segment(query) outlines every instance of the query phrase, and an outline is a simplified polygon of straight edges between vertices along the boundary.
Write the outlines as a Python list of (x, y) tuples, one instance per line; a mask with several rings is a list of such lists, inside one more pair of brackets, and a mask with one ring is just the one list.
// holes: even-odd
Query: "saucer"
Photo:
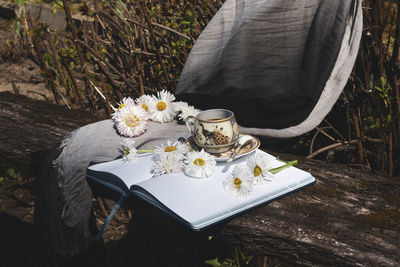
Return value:
[[(235, 158), (236, 159), (242, 157), (251, 153), (258, 148), (259, 148), (260, 144), (260, 140), (257, 137), (250, 135), (252, 139), (251, 143), (241, 148), (240, 149), (237, 154)], [(218, 154), (212, 154), (215, 158), (217, 162), (223, 162), (228, 160), (233, 152), (234, 148), (229, 150)], [(196, 145), (194, 141), (192, 136), (191, 135), (185, 143), (188, 147), (190, 152), (191, 151), (200, 151), (201, 149), (200, 147)], [(245, 136), (242, 134), (240, 134), (240, 136)]]

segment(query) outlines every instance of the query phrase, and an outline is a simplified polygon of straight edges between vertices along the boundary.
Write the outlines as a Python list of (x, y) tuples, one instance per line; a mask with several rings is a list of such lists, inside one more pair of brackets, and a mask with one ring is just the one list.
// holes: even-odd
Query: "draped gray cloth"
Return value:
[[(46, 259), (52, 261), (61, 255), (66, 256), (76, 255), (94, 241), (94, 235), (89, 228), (89, 221), (91, 216), (92, 194), (86, 180), (86, 171), (90, 164), (114, 160), (122, 155), (121, 146), (122, 137), (118, 135), (111, 120), (106, 120), (82, 127), (68, 134), (59, 146), (43, 160), (38, 179), (37, 196), (35, 207), (35, 223), (39, 241)], [(135, 138), (135, 146), (139, 149), (152, 149), (168, 140), (177, 140), (181, 137), (186, 138), (190, 135), (185, 125), (179, 125), (175, 122), (161, 124), (157, 123), (149, 123), (146, 133)]]
[(192, 49), (186, 62), (176, 90), (177, 97), (192, 104), (201, 109), (216, 108), (227, 108), (234, 112), (242, 132), (269, 137), (291, 137), (300, 135), (315, 128), (328, 113), (338, 98), (349, 77), (358, 52), (362, 29), (362, 21), (361, 0), (291, 0), (287, 1), (277, 0), (227, 0), (202, 33)]
[[(361, 32), (361, 1), (351, 0), (227, 0), (198, 39), (187, 60), (176, 92), (181, 99), (204, 109), (210, 107), (226, 107), (234, 111), (238, 121), (242, 126), (241, 132), (278, 137), (288, 137), (298, 135), (316, 126), (329, 111), (337, 99), (349, 76), (357, 53)], [(76, 255), (93, 242), (93, 234), (89, 226), (91, 214), (92, 194), (86, 180), (86, 170), (90, 164), (115, 159), (121, 155), (119, 148), (122, 139), (116, 132), (110, 119), (77, 129), (66, 136), (59, 147), (45, 158), (39, 175), (37, 199), (35, 210), (35, 222), (39, 239), (50, 261), (60, 255)], [(145, 134), (134, 139), (138, 148), (149, 149), (168, 140), (176, 140), (179, 136), (188, 137), (189, 133), (184, 126), (173, 123), (162, 124), (152, 123)]]

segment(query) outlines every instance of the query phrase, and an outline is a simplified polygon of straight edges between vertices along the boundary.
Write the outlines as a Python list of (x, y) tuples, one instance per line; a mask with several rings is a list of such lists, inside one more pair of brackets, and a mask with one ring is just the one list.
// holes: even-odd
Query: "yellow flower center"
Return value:
[(119, 110), (126, 106), (125, 104), (120, 104), (117, 110)]
[(143, 109), (147, 112), (148, 110), (148, 106), (145, 104), (143, 104), (141, 105)]
[(205, 162), (202, 158), (198, 158), (194, 160), (193, 163), (194, 164), (200, 166), (204, 166)]
[(241, 185), (242, 181), (237, 177), (234, 179), (234, 183), (235, 187), (239, 189)]
[(125, 147), (125, 154), (128, 155), (129, 155), (130, 151), (131, 150), (127, 147), (126, 149)]
[(160, 111), (162, 111), (166, 109), (167, 108), (167, 104), (165, 102), (161, 101), (160, 100), (157, 104), (157, 109)]
[(171, 152), (177, 150), (177, 147), (175, 146), (167, 146), (166, 148), (165, 146), (164, 152)]
[(137, 116), (133, 114), (130, 114), (125, 118), (125, 122), (128, 127), (133, 127), (131, 128), (138, 126), (140, 122), (140, 120)]
[(257, 165), (255, 166), (253, 172), (255, 177), (256, 176), (257, 177), (258, 176), (262, 173), (262, 169)]

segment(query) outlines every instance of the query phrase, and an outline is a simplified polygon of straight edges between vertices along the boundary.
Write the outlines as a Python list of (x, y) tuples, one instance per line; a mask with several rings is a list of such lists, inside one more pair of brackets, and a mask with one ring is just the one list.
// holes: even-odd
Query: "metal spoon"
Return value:
[(229, 163), (233, 161), (237, 155), (241, 148), (253, 142), (253, 140), (252, 136), (246, 135), (244, 136), (242, 136), (239, 138), (237, 146), (235, 147), (232, 153), (227, 161), (227, 163)]

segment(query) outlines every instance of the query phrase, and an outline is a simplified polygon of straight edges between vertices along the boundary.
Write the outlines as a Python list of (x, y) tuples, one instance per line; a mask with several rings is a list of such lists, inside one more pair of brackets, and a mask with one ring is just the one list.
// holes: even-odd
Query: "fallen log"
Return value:
[[(342, 165), (313, 160), (300, 160), (299, 168), (309, 171), (316, 179), (318, 183), (314, 186), (272, 203), (233, 220), (221, 231), (224, 238), (228, 236), (238, 242), (245, 242), (247, 247), (252, 247), (260, 252), (264, 250), (273, 255), (283, 258), (291, 263), (310, 265), (318, 264), (343, 266), (347, 265), (356, 266), (400, 266), (400, 182), (398, 178), (378, 176), (366, 171), (355, 170)], [(238, 239), (237, 231), (244, 233), (245, 238)]]
[(21, 95), (15, 95), (8, 92), (2, 92), (0, 96), (0, 156), (1, 164), (5, 165), (14, 166), (21, 171), (33, 174), (35, 171), (41, 159), (49, 149), (53, 148), (58, 142), (60, 142), (65, 134), (81, 126), (100, 120), (101, 119), (86, 112), (78, 111), (70, 111), (66, 107), (31, 99)]
[[(221, 250), (220, 246), (241, 248), (247, 255), (265, 255), (279, 260), (280, 264), (308, 266), (400, 266), (400, 178), (379, 176), (367, 171), (353, 169), (343, 165), (296, 157), (299, 161), (299, 168), (309, 171), (318, 180), (315, 185), (272, 202), (241, 215), (227, 222), (198, 233), (193, 233), (172, 221), (166, 224), (169, 219), (144, 204), (134, 209), (134, 219), (129, 231), (137, 244), (136, 249), (140, 251), (147, 249), (164, 251), (165, 255), (176, 253), (178, 247), (183, 247), (195, 255), (199, 251), (208, 249), (210, 254), (216, 249)], [(279, 155), (284, 159), (289, 155)], [(295, 156), (289, 156), (288, 160)], [(171, 244), (175, 240), (176, 244)]]
[[(151, 256), (153, 251), (158, 251), (168, 259), (169, 255), (189, 254), (195, 257), (199, 251), (205, 251), (212, 257), (217, 250), (224, 246), (238, 246), (247, 254), (260, 254), (275, 258), (286, 264), (310, 266), (321, 265), (350, 266), (400, 266), (400, 178), (380, 176), (368, 171), (353, 169), (344, 165), (296, 157), (300, 162), (298, 167), (310, 172), (317, 180), (317, 184), (266, 205), (256, 208), (229, 221), (200, 232), (193, 232), (144, 203), (133, 198), (134, 215), (127, 236), (133, 243), (131, 252), (135, 263), (160, 264), (159, 260)], [(71, 112), (62, 107), (6, 93), (0, 93), (0, 136), (1, 140), (0, 155), (1, 159), (32, 168), (38, 161), (43, 153), (61, 140), (65, 133), (85, 124), (99, 119), (80, 111)], [(280, 158), (293, 160), (294, 156), (280, 154)], [(145, 255), (142, 259), (137, 255)]]

